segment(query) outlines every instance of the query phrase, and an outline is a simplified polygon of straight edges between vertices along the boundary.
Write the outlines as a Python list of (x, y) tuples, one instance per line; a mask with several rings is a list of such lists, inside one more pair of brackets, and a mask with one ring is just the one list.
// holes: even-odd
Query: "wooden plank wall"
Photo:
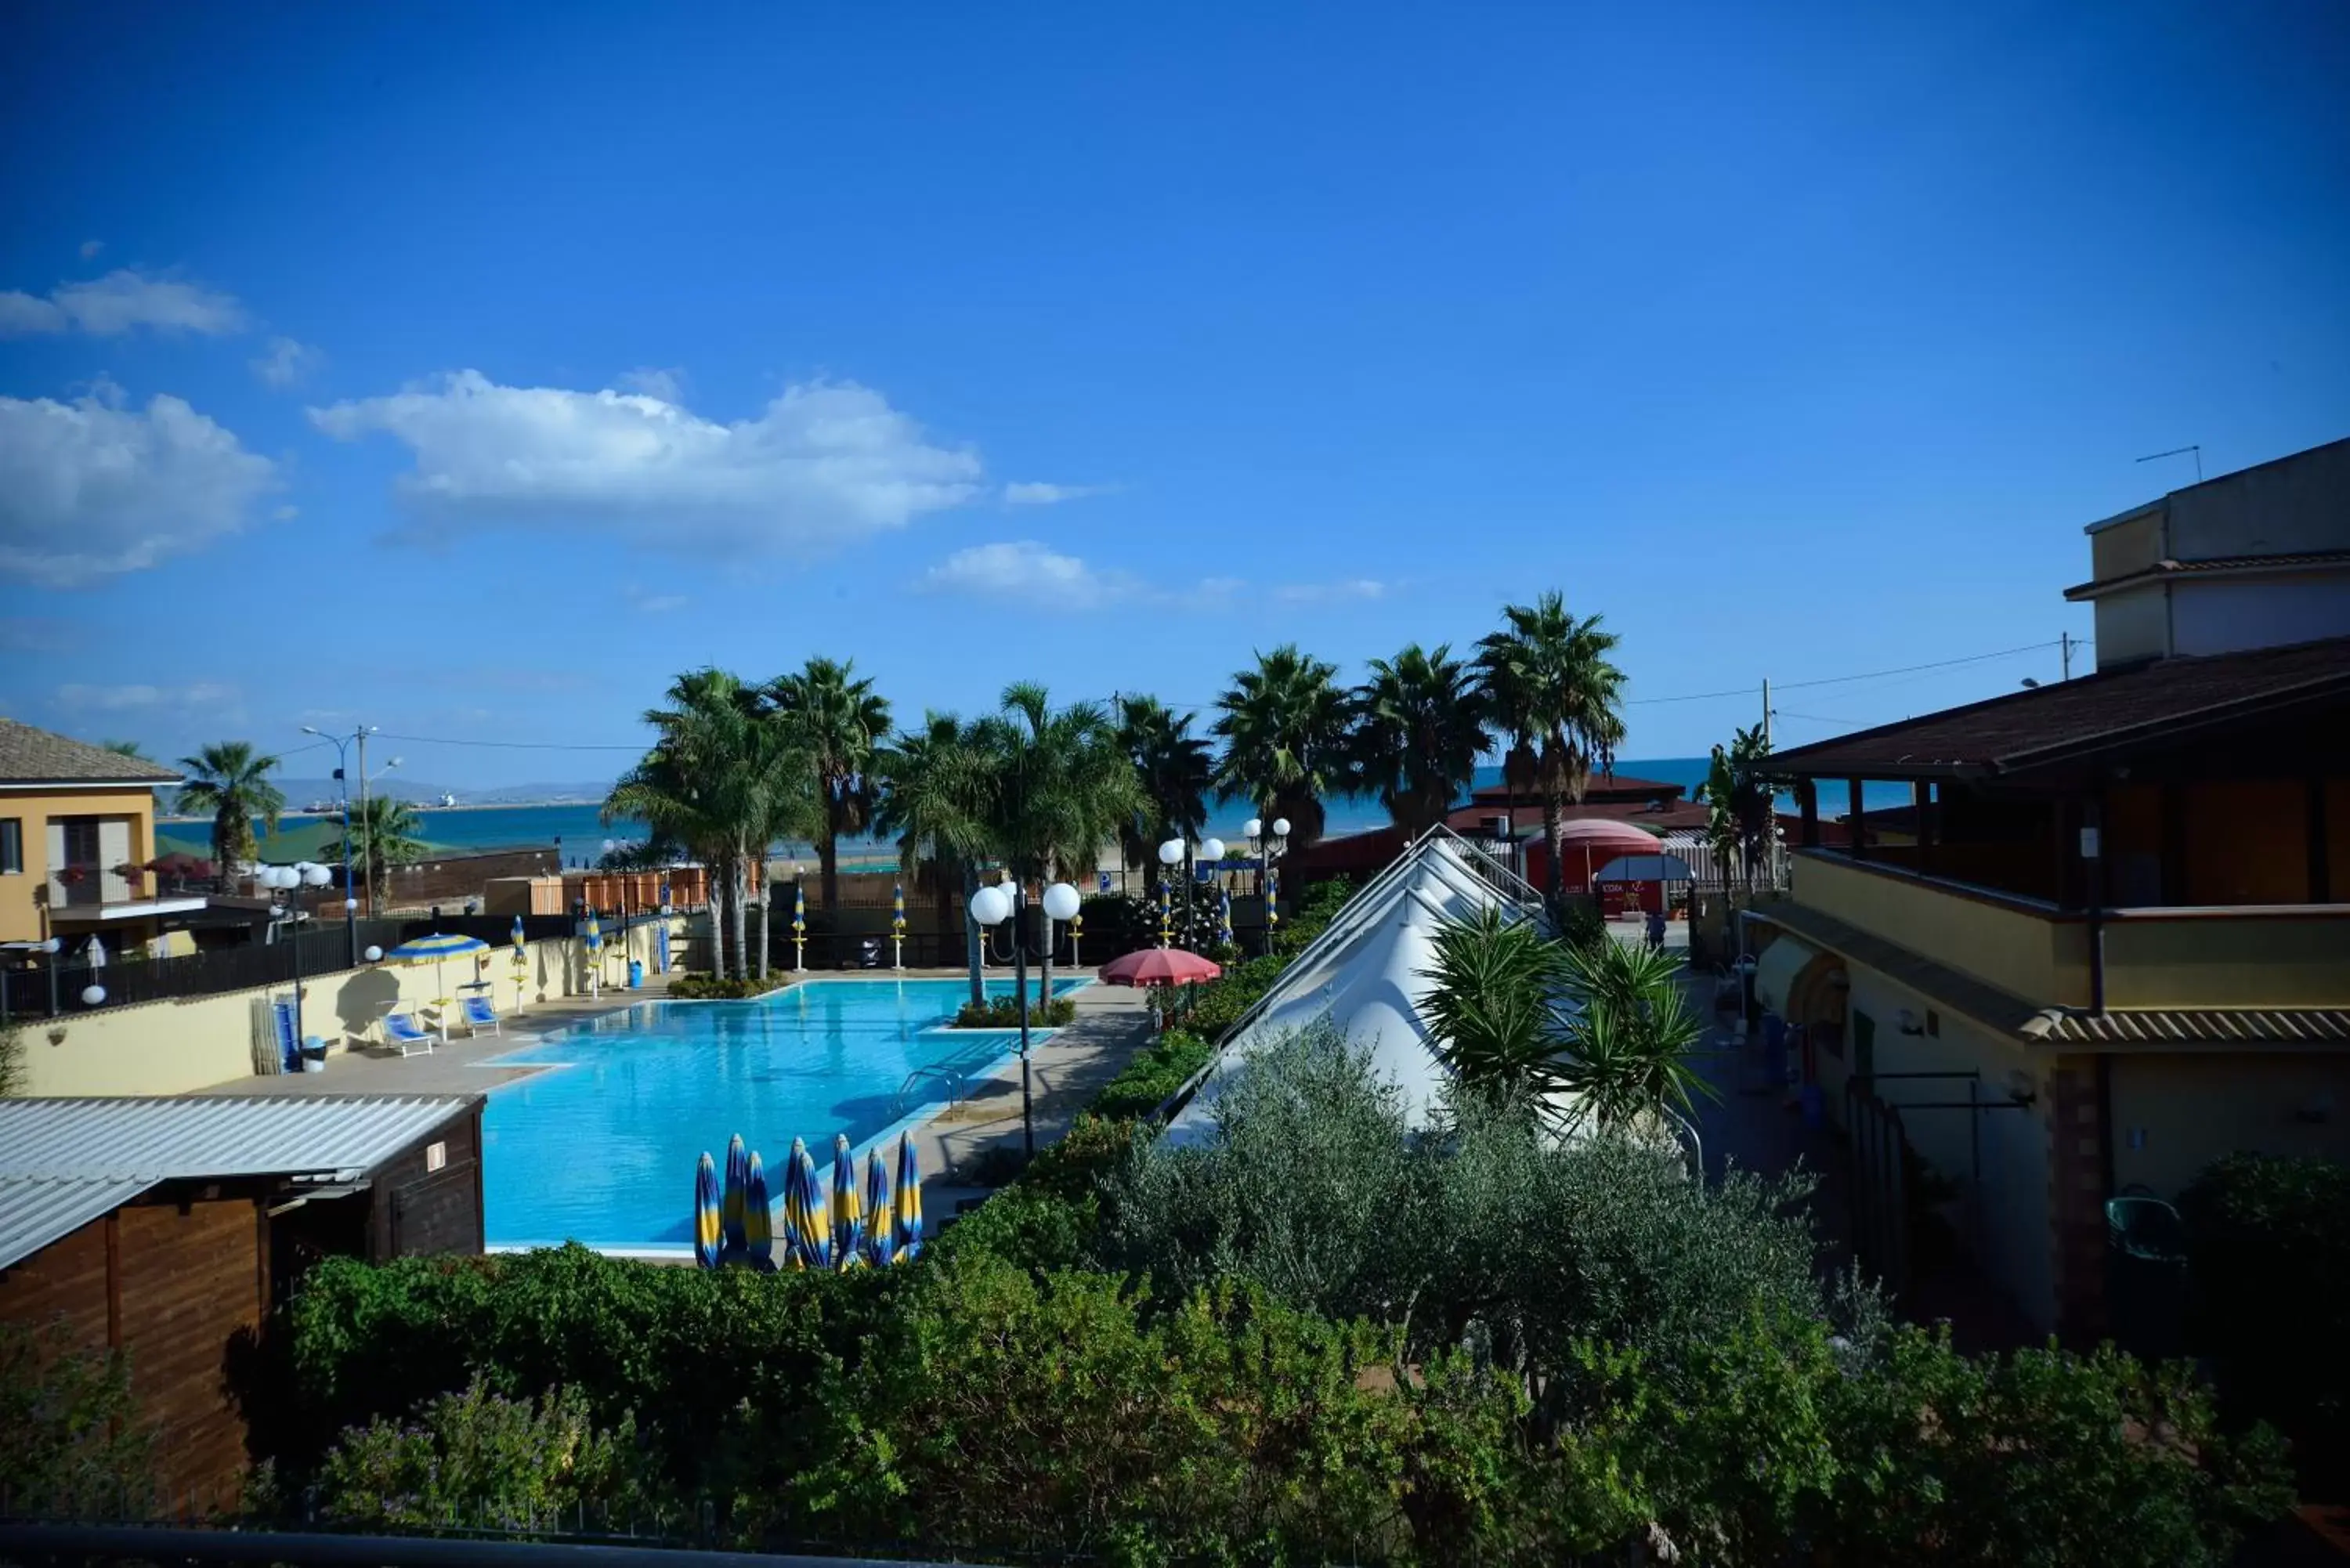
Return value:
[(35, 1324), (61, 1320), (74, 1344), (88, 1350), (114, 1345), (128, 1357), (132, 1391), (145, 1417), (158, 1425), (158, 1479), (178, 1499), (193, 1488), (203, 1501), (231, 1501), (246, 1459), (244, 1427), (224, 1389), (228, 1357), (240, 1331), (257, 1330), (265, 1306), (266, 1273), (260, 1206), (253, 1198), (134, 1204), (83, 1227), (0, 1274), (0, 1318)]
[[(371, 1256), (377, 1262), (401, 1256), (482, 1252), (484, 1236), (480, 1153), (480, 1107), (476, 1106), (443, 1123), (431, 1134), (370, 1170), (374, 1197)], [(432, 1170), (428, 1151), (437, 1143), (442, 1148), (442, 1168)]]

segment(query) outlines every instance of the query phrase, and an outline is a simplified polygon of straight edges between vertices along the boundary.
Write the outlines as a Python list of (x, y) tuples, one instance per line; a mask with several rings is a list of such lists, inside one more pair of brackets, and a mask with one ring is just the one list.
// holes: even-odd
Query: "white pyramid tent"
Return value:
[(1424, 1125), (1448, 1074), (1430, 1045), (1429, 1026), (1420, 1012), (1431, 988), (1421, 973), (1433, 965), (1439, 925), (1497, 906), (1513, 919), (1532, 919), (1537, 907), (1533, 889), (1458, 837), (1439, 827), (1424, 836), (1345, 906), (1332, 924), (1304, 950), (1233, 1032), (1190, 1099), (1170, 1119), (1165, 1137), (1180, 1145), (1213, 1137), (1215, 1099), (1239, 1066), (1267, 1044), (1327, 1016), (1357, 1049), (1370, 1050), (1375, 1072), (1399, 1085), (1411, 1125)]

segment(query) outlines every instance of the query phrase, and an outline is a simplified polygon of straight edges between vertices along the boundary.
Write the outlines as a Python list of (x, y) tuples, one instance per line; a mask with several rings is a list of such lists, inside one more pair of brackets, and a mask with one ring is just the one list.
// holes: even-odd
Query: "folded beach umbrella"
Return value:
[(1232, 919), (1231, 893), (1228, 887), (1220, 891), (1219, 923), (1219, 941), (1228, 947), (1235, 942)]
[(886, 1265), (892, 1261), (894, 1231), (889, 1171), (879, 1147), (868, 1151), (865, 1176), (866, 1252), (868, 1261), (876, 1265)]
[(774, 1252), (773, 1219), (770, 1194), (761, 1158), (755, 1151), (748, 1154), (744, 1189), (744, 1260), (758, 1272), (773, 1272), (776, 1266)]
[(799, 1186), (803, 1223), (803, 1248), (808, 1268), (822, 1269), (831, 1266), (833, 1260), (833, 1233), (829, 1206), (811, 1153), (802, 1147), (799, 1155), (796, 1179)]
[(731, 1137), (726, 1151), (722, 1212), (722, 1258), (741, 1252), (746, 1244), (745, 1221), (745, 1192), (748, 1172), (748, 1158), (743, 1140), (739, 1133)]
[(721, 1210), (719, 1185), (715, 1165), (710, 1154), (705, 1150), (700, 1157), (695, 1181), (694, 1211), (694, 1246), (697, 1263), (702, 1268), (715, 1268), (718, 1264), (721, 1241)]
[(854, 1157), (844, 1133), (836, 1137), (831, 1199), (832, 1261), (836, 1267), (845, 1270), (862, 1263), (863, 1218)]
[(808, 1249), (810, 1226), (800, 1173), (808, 1158), (803, 1138), (795, 1137), (779, 1177), (783, 1196), (785, 1232), (782, 1265), (797, 1271), (810, 1266)]
[(896, 1255), (901, 1260), (910, 1260), (919, 1255), (922, 1247), (923, 1225), (920, 1166), (910, 1130), (901, 1134), (892, 1215)]

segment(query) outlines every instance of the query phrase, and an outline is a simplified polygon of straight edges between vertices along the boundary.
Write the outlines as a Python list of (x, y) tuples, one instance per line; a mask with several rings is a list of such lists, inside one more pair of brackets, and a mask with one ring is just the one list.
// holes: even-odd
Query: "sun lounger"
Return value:
[(383, 1033), (387, 1042), (403, 1057), (419, 1049), (428, 1054), (432, 1051), (434, 1040), (433, 1033), (421, 1025), (411, 1014), (404, 1011), (395, 1011), (386, 1014), (382, 1022)]
[(495, 1034), (502, 1033), (499, 1016), (487, 995), (473, 993), (461, 998), (461, 1016), (470, 1034), (477, 1034), (485, 1031)]

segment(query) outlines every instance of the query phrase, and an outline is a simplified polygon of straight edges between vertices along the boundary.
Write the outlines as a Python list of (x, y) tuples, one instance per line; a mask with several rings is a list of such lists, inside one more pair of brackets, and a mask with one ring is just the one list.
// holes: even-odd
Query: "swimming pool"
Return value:
[[(485, 1230), (491, 1246), (552, 1245), (569, 1239), (610, 1248), (689, 1246), (695, 1161), (705, 1149), (723, 1162), (728, 1137), (738, 1131), (774, 1173), (797, 1135), (826, 1162), (837, 1133), (859, 1147), (905, 1116), (946, 1097), (942, 1077), (929, 1074), (899, 1101), (900, 1087), (918, 1068), (947, 1067), (977, 1075), (1017, 1045), (1011, 1031), (951, 1031), (942, 1026), (969, 994), (966, 980), (814, 980), (748, 1002), (643, 1002), (493, 1059), (489, 1064), (562, 1064), (491, 1091), (484, 1119)], [(1009, 980), (989, 981), (990, 994), (1013, 994)], [(1056, 995), (1086, 981), (1055, 981)]]

